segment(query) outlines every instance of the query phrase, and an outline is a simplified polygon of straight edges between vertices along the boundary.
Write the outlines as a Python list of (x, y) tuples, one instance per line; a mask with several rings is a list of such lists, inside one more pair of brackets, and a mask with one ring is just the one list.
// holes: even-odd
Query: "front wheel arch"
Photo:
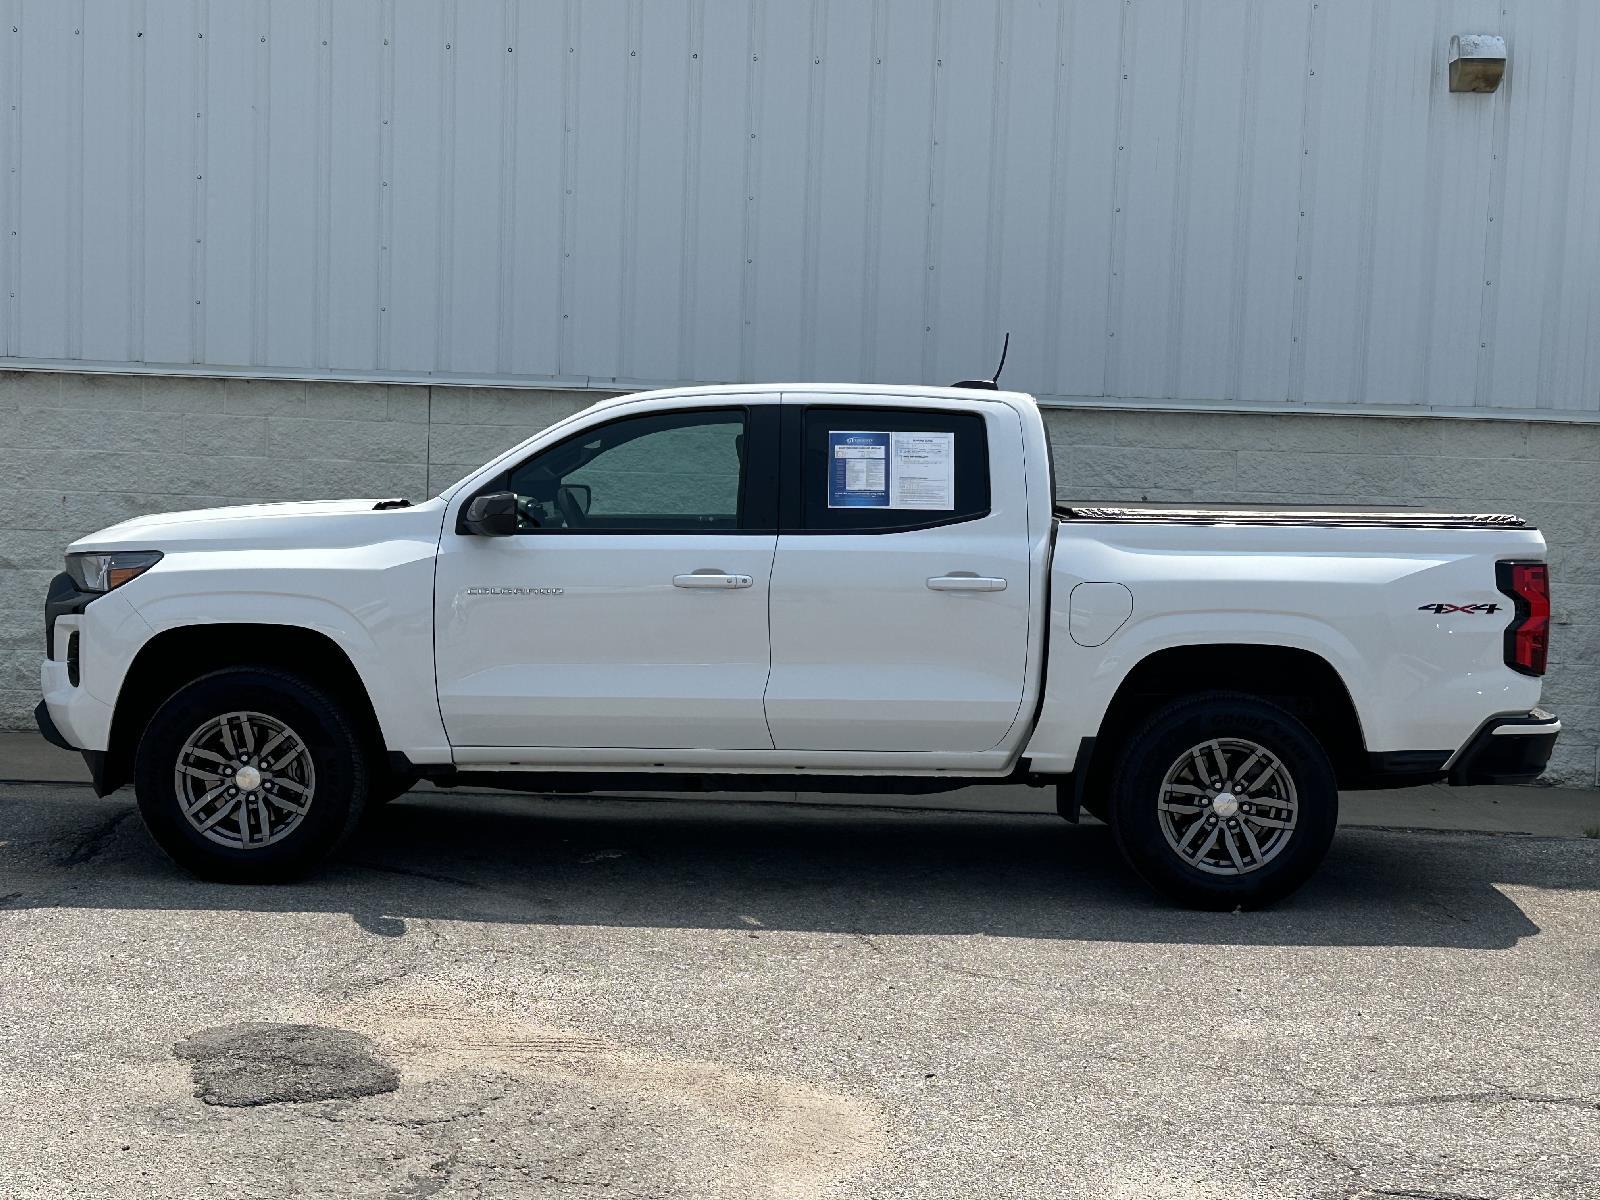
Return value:
[(294, 674), (338, 701), (349, 716), (374, 767), (381, 763), (387, 746), (366, 685), (346, 651), (329, 636), (306, 627), (263, 623), (227, 623), (177, 627), (160, 632), (143, 645), (131, 664), (117, 696), (108, 747), (97, 790), (104, 796), (131, 781), (137, 747), (155, 711), (180, 688), (213, 671), (239, 667), (292, 668)]

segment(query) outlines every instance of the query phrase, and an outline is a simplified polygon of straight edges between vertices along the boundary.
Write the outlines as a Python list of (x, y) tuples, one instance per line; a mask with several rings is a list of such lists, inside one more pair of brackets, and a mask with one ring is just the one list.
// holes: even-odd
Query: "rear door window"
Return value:
[(884, 533), (928, 528), (982, 518), (990, 511), (989, 453), (983, 415), (948, 410), (830, 406), (806, 408), (800, 422), (801, 453), (798, 512), (792, 514), (786, 531)]

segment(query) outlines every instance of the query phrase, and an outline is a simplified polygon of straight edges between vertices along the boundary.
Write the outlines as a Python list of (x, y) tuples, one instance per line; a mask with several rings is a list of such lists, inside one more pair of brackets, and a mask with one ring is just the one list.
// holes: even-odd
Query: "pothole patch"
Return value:
[(175, 1044), (174, 1054), (190, 1063), (197, 1098), (207, 1104), (230, 1107), (359, 1098), (394, 1091), (399, 1087), (399, 1073), (376, 1055), (368, 1038), (350, 1031), (309, 1024), (250, 1022), (206, 1028)]

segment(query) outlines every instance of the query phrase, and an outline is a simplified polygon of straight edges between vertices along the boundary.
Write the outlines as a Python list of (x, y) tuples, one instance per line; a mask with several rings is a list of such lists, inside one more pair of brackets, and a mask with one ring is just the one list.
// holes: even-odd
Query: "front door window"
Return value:
[(743, 506), (745, 413), (741, 409), (677, 412), (625, 418), (587, 431), (542, 452), (510, 471), (508, 486), (517, 495), (521, 532), (564, 531), (595, 533), (697, 533), (739, 530)]

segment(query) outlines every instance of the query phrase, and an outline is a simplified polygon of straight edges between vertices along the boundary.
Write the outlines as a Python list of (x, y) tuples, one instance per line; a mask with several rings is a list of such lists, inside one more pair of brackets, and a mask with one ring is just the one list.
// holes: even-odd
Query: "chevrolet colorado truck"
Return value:
[(1031, 396), (998, 390), (807, 384), (674, 389), (605, 400), (538, 433), (424, 503), (379, 499), (251, 505), (136, 518), (74, 542), (48, 594), (39, 727), (52, 742), (82, 751), (102, 796), (131, 781), (149, 831), (179, 864), (208, 878), (270, 882), (306, 873), (352, 833), (364, 812), (422, 780), (550, 792), (617, 789), (871, 791), (916, 797), (978, 783), (1016, 784), (1017, 810), (1101, 817), (1135, 871), (1176, 901), (1215, 909), (1268, 903), (1300, 885), (1325, 855), (1335, 829), (1339, 788), (1533, 780), (1544, 768), (1561, 725), (1538, 705), (1547, 652), (1549, 593), (1543, 537), (1513, 516), (1057, 506), (1047, 429)]

